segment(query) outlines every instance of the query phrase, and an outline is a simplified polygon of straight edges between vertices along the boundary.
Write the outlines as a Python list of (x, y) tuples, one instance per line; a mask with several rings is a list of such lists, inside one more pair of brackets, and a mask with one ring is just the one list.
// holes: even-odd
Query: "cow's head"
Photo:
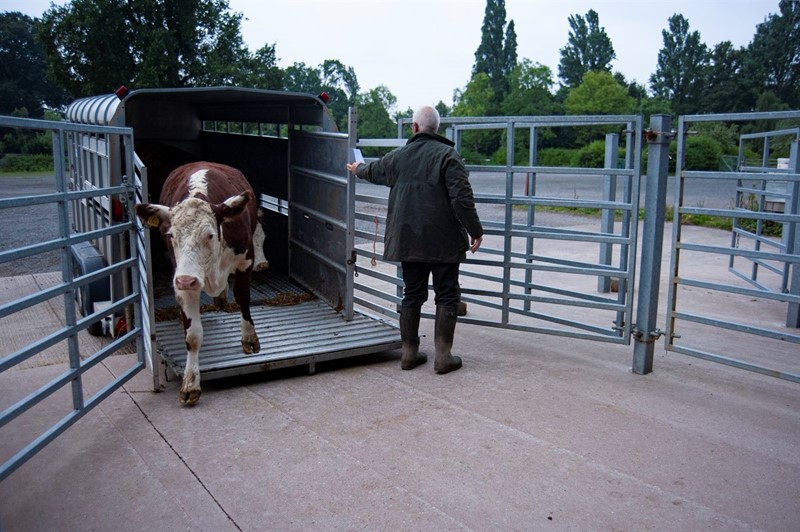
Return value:
[(139, 204), (135, 206), (136, 213), (149, 227), (158, 227), (165, 239), (174, 259), (175, 269), (173, 282), (176, 290), (203, 290), (208, 275), (219, 267), (222, 248), (221, 224), (228, 218), (234, 217), (241, 213), (251, 197), (250, 191), (229, 198), (222, 203), (212, 204), (199, 198), (191, 197), (184, 200), (171, 207), (158, 204)]

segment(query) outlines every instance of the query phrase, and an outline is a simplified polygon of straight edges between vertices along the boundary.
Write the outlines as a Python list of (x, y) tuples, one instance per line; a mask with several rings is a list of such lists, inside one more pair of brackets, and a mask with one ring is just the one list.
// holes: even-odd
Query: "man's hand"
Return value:
[(480, 247), (482, 243), (483, 237), (478, 237), (480, 238), (471, 238), (470, 241), (471, 245), (470, 250), (474, 254)]
[(352, 175), (356, 175), (356, 172), (359, 165), (363, 163), (359, 162), (352, 162), (354, 163), (345, 164), (347, 169)]

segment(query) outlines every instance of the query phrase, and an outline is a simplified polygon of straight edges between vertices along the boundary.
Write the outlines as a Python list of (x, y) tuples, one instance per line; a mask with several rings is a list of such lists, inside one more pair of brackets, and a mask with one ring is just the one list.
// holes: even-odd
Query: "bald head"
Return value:
[(436, 134), (438, 131), (440, 123), (440, 119), (438, 111), (434, 108), (430, 106), (422, 106), (413, 113), (412, 121), (418, 125), (419, 131)]

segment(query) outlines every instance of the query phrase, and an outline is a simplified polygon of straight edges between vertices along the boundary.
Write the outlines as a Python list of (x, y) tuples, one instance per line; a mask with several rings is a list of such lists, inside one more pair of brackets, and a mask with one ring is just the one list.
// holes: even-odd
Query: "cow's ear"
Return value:
[(234, 217), (241, 213), (247, 204), (252, 198), (252, 194), (248, 191), (246, 191), (241, 194), (226, 199), (223, 203), (212, 205), (212, 209), (219, 223), (228, 218)]
[(170, 223), (169, 213), (169, 209), (165, 206), (157, 204), (135, 204), (135, 211), (137, 216), (142, 219), (145, 224), (150, 227), (158, 227)]

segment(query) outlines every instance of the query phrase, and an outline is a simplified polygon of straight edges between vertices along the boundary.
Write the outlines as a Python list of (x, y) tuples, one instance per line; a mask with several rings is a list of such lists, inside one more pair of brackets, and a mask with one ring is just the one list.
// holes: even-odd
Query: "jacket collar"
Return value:
[(434, 140), (445, 144), (451, 147), (455, 146), (454, 142), (444, 137), (437, 134), (433, 134), (425, 132), (419, 132), (413, 136), (408, 140), (407, 144), (414, 142), (426, 140)]

